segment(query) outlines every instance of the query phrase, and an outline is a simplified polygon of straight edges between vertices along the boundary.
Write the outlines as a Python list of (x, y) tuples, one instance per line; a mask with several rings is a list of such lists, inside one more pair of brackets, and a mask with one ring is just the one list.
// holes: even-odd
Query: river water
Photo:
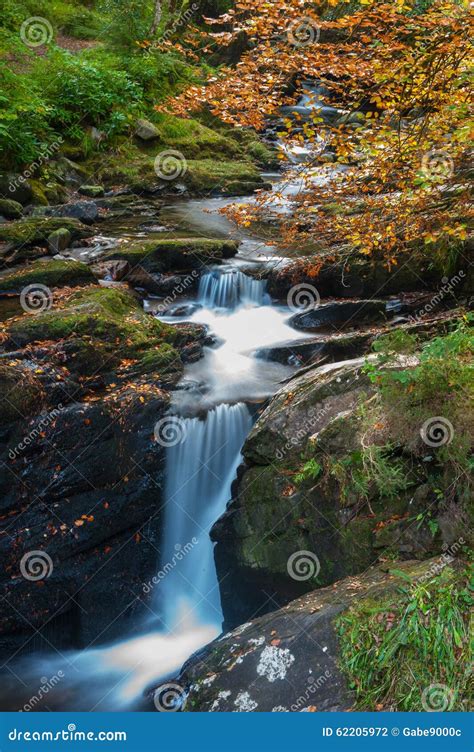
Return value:
[[(171, 411), (179, 427), (180, 440), (167, 448), (165, 499), (166, 503), (161, 560), (156, 562), (157, 575), (146, 587), (150, 601), (150, 616), (144, 621), (141, 635), (109, 645), (59, 654), (38, 654), (23, 658), (12, 668), (23, 685), (20, 694), (16, 683), (14, 693), (19, 710), (45, 681), (55, 684), (37, 709), (72, 710), (141, 710), (146, 690), (174, 676), (189, 656), (220, 634), (222, 622), (219, 588), (209, 532), (213, 524), (225, 510), (241, 456), (241, 449), (253, 423), (254, 405), (269, 398), (294, 371), (294, 367), (266, 361), (254, 356), (260, 348), (304, 338), (287, 324), (292, 312), (285, 306), (272, 304), (263, 282), (244, 273), (263, 264), (279, 260), (272, 248), (250, 233), (237, 230), (219, 211), (230, 199), (182, 200), (167, 208), (160, 219), (207, 237), (238, 237), (241, 243), (238, 255), (225, 265), (204, 270), (197, 295), (183, 302), (198, 304), (185, 320), (174, 316), (161, 318), (173, 324), (183, 320), (205, 324), (214, 336), (216, 345), (205, 348), (204, 358), (187, 368), (173, 400)], [(290, 186), (278, 191), (290, 197), (295, 188)], [(9, 692), (8, 681), (2, 693)], [(238, 201), (253, 201), (252, 196)]]

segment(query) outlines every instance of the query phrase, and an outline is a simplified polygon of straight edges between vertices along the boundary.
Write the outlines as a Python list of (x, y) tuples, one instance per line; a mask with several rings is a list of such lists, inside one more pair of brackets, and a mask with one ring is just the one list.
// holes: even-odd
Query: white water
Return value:
[(202, 275), (200, 282), (198, 294), (198, 301), (208, 308), (217, 308), (232, 309), (241, 304), (246, 304), (258, 306), (270, 303), (270, 299), (266, 291), (266, 282), (251, 277), (236, 269), (231, 269), (223, 272), (217, 271), (211, 271)]
[(209, 536), (210, 527), (223, 512), (230, 497), (230, 487), (241, 459), (240, 451), (253, 422), (245, 404), (222, 405), (209, 412), (203, 421), (196, 417), (182, 422), (184, 440), (168, 450), (166, 498), (166, 516), (164, 532), (165, 543), (162, 560), (165, 564), (176, 560), (176, 556), (181, 554), (179, 563), (164, 577), (158, 596), (162, 600), (165, 626), (172, 631), (188, 621), (190, 616), (202, 623), (221, 625), (222, 619), (219, 590), (213, 557), (213, 545)]
[[(182, 387), (194, 387), (176, 394), (175, 409), (209, 410), (204, 420), (194, 417), (183, 420), (185, 440), (169, 450), (167, 458), (166, 508), (163, 551), (149, 605), (150, 619), (142, 635), (107, 646), (51, 655), (42, 655), (22, 660), (14, 669), (22, 678), (19, 707), (32, 696), (44, 677), (53, 677), (61, 671), (64, 677), (47, 699), (48, 706), (62, 710), (128, 710), (137, 708), (146, 689), (176, 675), (182, 665), (191, 654), (215, 638), (221, 631), (222, 614), (209, 530), (223, 511), (231, 495), (230, 488), (240, 461), (241, 447), (251, 427), (251, 418), (247, 407), (241, 402), (262, 399), (273, 394), (294, 369), (253, 358), (256, 349), (294, 339), (299, 335), (286, 323), (291, 313), (286, 307), (270, 305), (263, 284), (232, 269), (243, 262), (238, 257), (228, 267), (210, 271), (201, 288), (200, 295), (204, 307), (192, 316), (192, 321), (206, 324), (221, 344), (216, 348), (207, 348), (204, 359), (187, 368)], [(247, 262), (259, 262), (270, 249), (255, 238), (245, 236), (240, 251)], [(191, 210), (194, 223), (204, 225), (208, 218), (204, 213), (213, 205), (219, 209), (220, 199), (201, 204), (191, 201), (180, 207), (183, 212)], [(230, 223), (220, 215), (215, 223), (227, 230)]]

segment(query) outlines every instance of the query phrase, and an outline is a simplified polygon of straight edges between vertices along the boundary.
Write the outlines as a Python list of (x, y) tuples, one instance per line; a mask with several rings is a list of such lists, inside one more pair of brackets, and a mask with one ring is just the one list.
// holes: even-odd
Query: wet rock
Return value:
[(117, 259), (127, 260), (133, 268), (139, 266), (150, 273), (165, 273), (171, 271), (191, 271), (200, 270), (203, 265), (217, 264), (236, 255), (238, 248), (238, 243), (232, 240), (224, 240), (208, 238), (180, 238), (176, 239), (160, 238), (134, 246), (114, 249), (105, 254), (104, 260)]
[(68, 217), (76, 219), (85, 224), (90, 225), (97, 221), (99, 217), (99, 210), (97, 204), (91, 201), (80, 201), (76, 203), (66, 204), (52, 208), (46, 208), (44, 212), (45, 216), (60, 217)]
[(328, 330), (338, 331), (361, 322), (385, 320), (386, 301), (368, 300), (361, 300), (352, 302), (335, 302), (321, 305), (296, 314), (290, 319), (289, 324), (296, 329), (303, 331), (314, 332)]
[(50, 288), (72, 286), (70, 287), (94, 283), (95, 279), (88, 266), (80, 262), (68, 260), (49, 260), (45, 262), (37, 261), (25, 267), (19, 267), (0, 273), (0, 290), (20, 293), (26, 286), (42, 284)]
[(65, 229), (69, 231), (73, 239), (85, 238), (92, 234), (79, 221), (72, 219), (49, 217), (29, 217), (0, 226), (0, 242), (5, 240), (6, 246), (2, 255), (5, 259), (11, 251), (17, 249), (19, 253), (15, 254), (13, 261), (21, 260), (19, 255), (24, 254), (25, 249), (29, 249), (36, 245), (46, 246), (50, 235), (58, 229)]

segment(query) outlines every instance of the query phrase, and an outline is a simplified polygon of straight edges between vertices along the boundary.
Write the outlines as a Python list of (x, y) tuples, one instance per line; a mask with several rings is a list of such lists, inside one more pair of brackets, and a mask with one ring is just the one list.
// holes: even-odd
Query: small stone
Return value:
[(157, 129), (150, 121), (143, 119), (139, 119), (136, 124), (135, 133), (136, 137), (144, 141), (149, 141), (158, 139), (160, 135)]
[(77, 191), (82, 195), (93, 198), (99, 198), (105, 196), (105, 191), (103, 186), (97, 185), (82, 185)]
[(57, 254), (69, 247), (72, 239), (71, 233), (65, 228), (61, 228), (50, 234), (47, 240), (49, 249), (52, 253)]

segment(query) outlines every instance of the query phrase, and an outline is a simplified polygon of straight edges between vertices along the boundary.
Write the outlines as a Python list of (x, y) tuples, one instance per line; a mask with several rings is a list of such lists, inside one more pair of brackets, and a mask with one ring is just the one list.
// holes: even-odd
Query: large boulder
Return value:
[[(443, 511), (438, 508), (429, 480), (430, 468), (411, 446), (403, 446), (387, 456), (386, 462), (407, 480), (393, 494), (368, 478), (363, 451), (368, 429), (363, 419), (374, 396), (374, 387), (363, 369), (364, 359), (316, 367), (292, 380), (278, 393), (256, 423), (243, 448), (245, 464), (241, 467), (233, 491), (233, 499), (223, 517), (214, 526), (210, 534), (216, 542), (215, 557), (219, 577), (226, 626), (232, 626), (254, 614), (268, 610), (318, 586), (329, 584), (339, 578), (362, 572), (380, 556), (389, 553), (400, 558), (425, 558), (441, 550), (441, 545), (452, 541), (432, 532), (431, 521), (441, 528)], [(306, 576), (295, 576), (291, 563), (307, 551), (315, 564)], [(462, 531), (464, 510), (450, 509), (454, 530)], [(371, 432), (372, 442), (381, 447), (389, 444), (389, 436), (381, 430)], [(429, 507), (433, 518), (424, 514)]]
[(238, 245), (237, 241), (208, 238), (192, 238), (168, 238), (158, 239), (137, 245), (113, 249), (104, 255), (102, 261), (121, 260), (128, 261), (132, 270), (139, 268), (149, 273), (165, 273), (171, 271), (185, 271), (200, 270), (205, 265), (219, 264), (223, 261), (236, 255), (238, 250)]
[[(401, 635), (398, 628), (404, 612), (413, 612), (414, 595), (418, 581), (435, 594), (442, 569), (442, 583), (450, 587), (453, 594), (465, 587), (463, 567), (447, 558), (419, 562), (412, 561), (394, 565), (379, 565), (358, 576), (339, 581), (333, 587), (316, 590), (289, 604), (286, 608), (248, 622), (219, 638), (187, 662), (176, 681), (186, 712), (308, 712), (347, 711), (362, 706), (368, 710), (424, 710), (429, 687), (443, 678), (443, 672), (430, 665), (423, 665), (413, 674), (413, 661), (406, 658), (417, 654), (414, 650), (417, 636), (414, 631)], [(386, 635), (393, 635), (392, 658), (378, 654), (375, 639), (370, 648), (370, 670), (361, 678), (347, 660), (361, 651), (357, 644), (352, 645), (350, 627), (366, 636), (373, 618), (377, 621), (378, 645)], [(457, 652), (461, 645), (467, 648), (468, 628), (456, 637), (449, 627), (449, 619), (433, 609), (434, 615), (423, 639), (431, 640), (438, 630), (446, 629), (446, 642)], [(468, 709), (468, 672), (461, 674), (457, 693), (445, 687), (454, 709)], [(395, 680), (388, 688), (383, 686), (383, 676), (388, 670)], [(362, 678), (372, 692), (355, 691)], [(154, 695), (155, 704), (160, 701), (159, 687)], [(410, 689), (409, 693), (404, 685), (408, 678)], [(431, 619), (424, 615), (424, 625)]]
[(14, 200), (24, 206), (31, 202), (33, 191), (31, 186), (24, 176), (4, 173), (0, 173), (0, 197), (6, 199)]

